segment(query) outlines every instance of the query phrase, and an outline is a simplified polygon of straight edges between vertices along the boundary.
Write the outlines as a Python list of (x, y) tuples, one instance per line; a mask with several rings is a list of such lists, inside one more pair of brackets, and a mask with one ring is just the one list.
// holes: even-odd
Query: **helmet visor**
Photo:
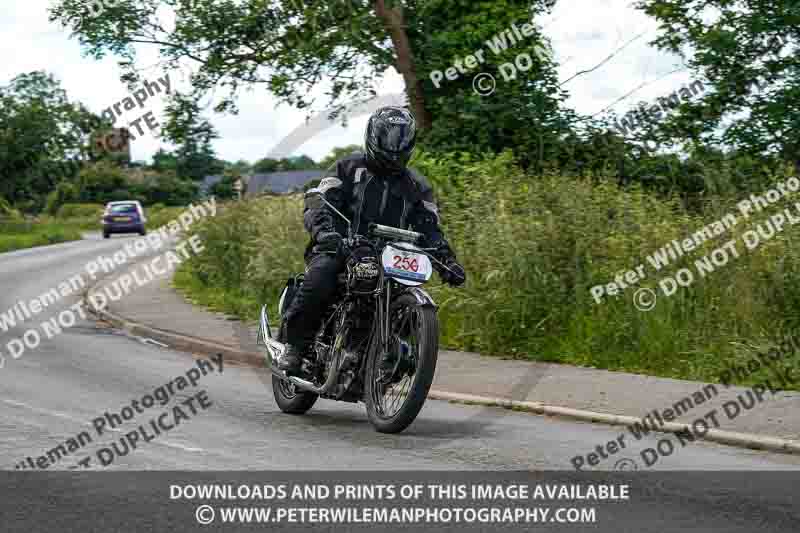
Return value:
[(415, 142), (415, 128), (413, 123), (403, 122), (397, 122), (384, 125), (384, 131), (377, 136), (378, 144), (381, 149), (391, 153), (402, 153), (409, 152), (413, 149)]

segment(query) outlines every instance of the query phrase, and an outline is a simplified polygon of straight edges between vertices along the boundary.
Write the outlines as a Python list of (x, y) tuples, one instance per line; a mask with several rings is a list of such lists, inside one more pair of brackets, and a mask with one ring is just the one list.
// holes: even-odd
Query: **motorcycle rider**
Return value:
[(308, 191), (304, 213), (304, 227), (312, 236), (305, 253), (306, 269), (303, 283), (286, 311), (283, 322), (288, 349), (277, 365), (288, 374), (297, 374), (301, 368), (302, 356), (310, 344), (336, 291), (338, 274), (344, 269), (347, 252), (343, 244), (343, 236), (347, 233), (345, 221), (322, 202), (310, 195), (318, 192), (352, 222), (354, 233), (364, 233), (370, 222), (417, 231), (425, 236), (424, 247), (437, 249), (433, 254), (446, 268), (432, 262), (444, 282), (454, 286), (462, 285), (467, 278), (439, 226), (439, 216), (430, 185), (424, 177), (406, 166), (416, 143), (416, 123), (412, 113), (401, 107), (383, 107), (374, 112), (368, 122), (365, 133), (364, 153), (356, 152), (334, 163), (317, 187)]

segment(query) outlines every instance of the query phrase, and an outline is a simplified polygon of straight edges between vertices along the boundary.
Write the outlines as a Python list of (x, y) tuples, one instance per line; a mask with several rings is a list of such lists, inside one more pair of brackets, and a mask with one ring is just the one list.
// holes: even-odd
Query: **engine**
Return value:
[(347, 275), (347, 285), (351, 293), (358, 294), (370, 294), (376, 291), (380, 285), (382, 274), (382, 269), (380, 261), (373, 249), (367, 247), (363, 247), (354, 251), (348, 261), (346, 269)]

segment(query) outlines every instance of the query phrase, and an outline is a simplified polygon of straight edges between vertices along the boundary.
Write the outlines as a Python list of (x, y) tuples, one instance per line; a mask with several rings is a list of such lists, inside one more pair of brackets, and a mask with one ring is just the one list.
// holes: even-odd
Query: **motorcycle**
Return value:
[[(347, 222), (346, 248), (350, 251), (343, 273), (339, 275), (336, 302), (328, 310), (311, 346), (304, 354), (301, 375), (286, 375), (276, 364), (286, 351), (285, 327), (280, 327), (278, 338), (273, 338), (265, 304), (261, 309), (258, 342), (265, 347), (265, 359), (271, 372), (275, 402), (284, 413), (299, 414), (307, 412), (319, 398), (351, 402), (364, 401), (369, 421), (378, 432), (399, 434), (413, 422), (422, 408), (434, 377), (438, 353), (438, 328), (437, 305), (421, 286), (431, 278), (433, 270), (432, 260), (448, 270), (431, 252), (435, 249), (419, 247), (423, 235), (417, 232), (378, 224), (369, 224), (368, 235), (354, 235), (351, 221), (318, 193), (311, 193), (307, 201), (321, 201)], [(288, 282), (281, 295), (278, 307), (282, 322), (294, 292), (304, 279), (300, 273)]]

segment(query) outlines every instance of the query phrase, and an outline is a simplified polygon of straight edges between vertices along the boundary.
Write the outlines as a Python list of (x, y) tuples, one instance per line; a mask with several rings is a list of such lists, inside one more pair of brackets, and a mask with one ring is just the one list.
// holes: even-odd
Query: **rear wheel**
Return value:
[(106, 239), (110, 238), (110, 233), (108, 232), (103, 232), (103, 238)]
[(416, 418), (423, 406), (434, 377), (438, 354), (438, 320), (435, 308), (428, 306), (420, 306), (416, 299), (408, 293), (399, 297), (391, 306), (391, 333), (389, 345), (390, 354), (389, 361), (393, 361), (393, 368), (389, 376), (382, 367), (383, 354), (377, 342), (373, 341), (366, 367), (365, 400), (369, 420), (377, 431), (384, 433), (399, 433), (409, 426)]

